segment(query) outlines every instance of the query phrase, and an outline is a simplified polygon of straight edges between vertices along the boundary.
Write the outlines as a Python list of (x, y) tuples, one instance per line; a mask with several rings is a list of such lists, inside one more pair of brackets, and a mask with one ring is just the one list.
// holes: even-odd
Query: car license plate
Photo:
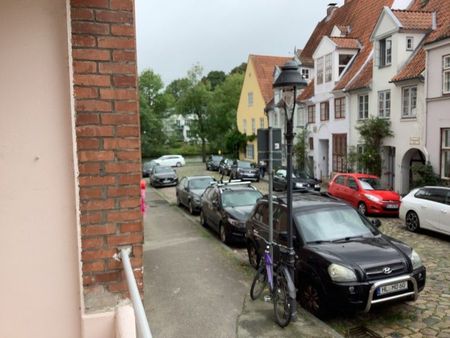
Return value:
[(387, 204), (386, 208), (391, 209), (398, 209), (398, 205), (396, 204)]
[(407, 281), (403, 281), (398, 283), (382, 286), (377, 289), (377, 295), (379, 296), (392, 293), (399, 291), (405, 290), (408, 288), (408, 284)]

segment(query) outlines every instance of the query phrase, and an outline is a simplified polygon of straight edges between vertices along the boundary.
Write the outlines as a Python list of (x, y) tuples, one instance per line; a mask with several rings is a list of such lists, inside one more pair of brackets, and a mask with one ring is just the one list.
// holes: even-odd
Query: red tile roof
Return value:
[[(370, 40), (370, 36), (382, 11), (384, 6), (391, 7), (394, 0), (360, 0), (356, 1), (348, 1), (342, 6), (334, 10), (331, 16), (319, 22), (300, 55), (303, 59), (313, 65), (313, 61), (312, 56), (319, 43), (324, 35), (329, 36), (334, 26), (350, 26), (350, 31), (345, 38), (356, 39), (361, 43), (361, 49), (346, 73), (336, 85), (335, 90), (344, 89), (365, 64), (372, 50), (372, 44)], [(357, 83), (366, 86), (370, 82), (371, 78), (362, 78)]]
[(393, 13), (402, 25), (402, 29), (407, 30), (427, 30), (432, 28), (432, 18), (433, 14), (431, 12), (427, 12), (404, 10), (392, 10)]
[[(450, 5), (448, 0), (429, 0), (424, 6), (421, 0), (415, 0), (411, 6), (409, 11), (417, 11), (436, 12), (436, 29), (429, 33), (424, 40), (424, 44), (428, 44), (433, 42), (450, 36)], [(394, 82), (417, 78), (419, 78), (425, 69), (425, 52), (422, 45), (419, 50), (415, 53), (395, 77), (390, 81)]]
[(314, 95), (314, 80), (311, 80), (310, 82), (300, 95), (298, 96), (297, 100), (299, 101), (303, 101), (308, 99)]
[(345, 88), (346, 91), (349, 91), (363, 88), (368, 87), (369, 84), (372, 78), (373, 72), (373, 60), (371, 57), (369, 61), (365, 64), (361, 70), (348, 84)]
[(287, 61), (292, 60), (292, 57), (265, 56), (260, 55), (249, 55), (249, 62), (251, 60), (256, 72), (256, 77), (263, 97), (266, 105), (270, 102), (273, 97), (273, 90), (272, 86), (273, 82), (273, 74), (275, 66), (280, 66), (284, 65)]
[(336, 44), (338, 48), (345, 49), (359, 49), (361, 46), (358, 40), (356, 39), (349, 38), (343, 37), (331, 37), (331, 40)]

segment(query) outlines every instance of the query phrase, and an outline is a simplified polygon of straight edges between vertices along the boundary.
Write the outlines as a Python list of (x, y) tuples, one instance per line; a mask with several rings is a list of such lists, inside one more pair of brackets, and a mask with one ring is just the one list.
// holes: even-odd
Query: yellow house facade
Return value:
[(245, 151), (240, 150), (239, 159), (246, 160), (254, 162), (258, 162), (258, 148), (256, 135), (258, 129), (268, 127), (267, 119), (264, 113), (264, 109), (273, 97), (273, 91), (272, 86), (274, 70), (276, 66), (281, 66), (293, 58), (287, 57), (266, 56), (256, 55), (249, 55), (246, 71), (240, 97), (237, 113), (237, 126), (239, 131), (249, 136), (255, 135), (253, 140), (248, 140)]

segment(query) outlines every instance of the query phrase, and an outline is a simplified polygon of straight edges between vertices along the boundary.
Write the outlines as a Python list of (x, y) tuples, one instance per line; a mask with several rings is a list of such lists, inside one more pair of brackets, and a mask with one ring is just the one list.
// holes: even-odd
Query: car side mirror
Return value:
[(372, 219), (371, 221), (372, 225), (378, 228), (381, 226), (381, 221), (378, 219)]

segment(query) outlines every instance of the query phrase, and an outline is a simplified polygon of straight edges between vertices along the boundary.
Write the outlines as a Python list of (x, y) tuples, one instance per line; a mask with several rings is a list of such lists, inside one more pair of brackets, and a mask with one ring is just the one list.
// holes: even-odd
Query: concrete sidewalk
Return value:
[(339, 337), (339, 335), (306, 312), (299, 309), (299, 320), (284, 329), (279, 328), (273, 321), (273, 305), (262, 301), (251, 301), (248, 295), (254, 272), (247, 263), (236, 257), (233, 250), (222, 244), (212, 232), (200, 226), (197, 217), (192, 217), (182, 209), (168, 203), (160, 193), (151, 188), (147, 194), (147, 202), (149, 206), (145, 220), (144, 264), (144, 303), (153, 336), (167, 338), (202, 337)]

